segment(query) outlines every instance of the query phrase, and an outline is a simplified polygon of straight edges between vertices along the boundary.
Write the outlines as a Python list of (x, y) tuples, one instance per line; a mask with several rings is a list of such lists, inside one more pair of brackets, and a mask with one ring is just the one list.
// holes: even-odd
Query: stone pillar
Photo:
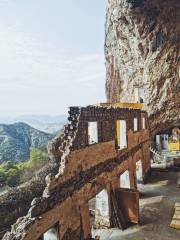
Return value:
[(89, 235), (90, 237), (91, 232), (90, 219), (89, 208), (89, 204), (87, 203), (80, 207), (81, 217), (82, 225), (83, 235), (84, 239), (88, 239)]
[(130, 184), (130, 188), (133, 189), (137, 189), (136, 173), (136, 159), (135, 161), (134, 157), (130, 157), (129, 162), (129, 172)]
[(106, 228), (110, 227), (109, 207), (109, 203), (107, 190), (103, 190), (103, 191), (96, 195), (96, 199), (95, 216), (95, 224), (96, 228)]
[(147, 179), (150, 174), (151, 166), (150, 155), (149, 142), (148, 142), (144, 144), (143, 143), (142, 150), (142, 168), (143, 182), (146, 183), (147, 181)]
[(44, 236), (42, 234), (42, 236), (37, 239), (39, 240), (44, 240)]
[(133, 189), (137, 189), (136, 173), (136, 168), (134, 168), (134, 169), (129, 171), (130, 179), (130, 188)]
[(115, 179), (111, 182), (111, 186), (113, 190), (121, 188), (120, 187), (120, 177), (119, 177)]

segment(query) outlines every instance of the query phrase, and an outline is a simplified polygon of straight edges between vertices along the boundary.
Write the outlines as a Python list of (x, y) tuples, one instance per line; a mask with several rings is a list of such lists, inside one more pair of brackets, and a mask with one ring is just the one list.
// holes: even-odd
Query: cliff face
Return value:
[(106, 23), (106, 29), (105, 52), (107, 73), (106, 88), (108, 101), (134, 102), (135, 88), (143, 88), (145, 93), (145, 107), (150, 116), (150, 125), (153, 133), (160, 131), (167, 130), (175, 126), (180, 126), (180, 37), (180, 0), (108, 0)]

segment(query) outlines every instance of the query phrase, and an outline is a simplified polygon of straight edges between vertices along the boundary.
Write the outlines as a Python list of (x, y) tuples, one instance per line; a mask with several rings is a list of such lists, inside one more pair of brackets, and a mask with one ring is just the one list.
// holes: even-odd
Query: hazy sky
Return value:
[(14, 116), (28, 114), (45, 114), (58, 115), (64, 113), (69, 105), (84, 105), (91, 104), (105, 100), (105, 78), (104, 55), (104, 29), (106, 0), (0, 0), (0, 116)]

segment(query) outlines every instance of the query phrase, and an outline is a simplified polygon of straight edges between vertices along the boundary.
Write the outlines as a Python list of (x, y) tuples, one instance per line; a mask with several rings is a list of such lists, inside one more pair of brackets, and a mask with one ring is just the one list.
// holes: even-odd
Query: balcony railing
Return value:
[(138, 109), (142, 109), (144, 108), (144, 104), (142, 103), (129, 103), (123, 102), (125, 103), (119, 102), (115, 102), (117, 103), (102, 103), (96, 104), (101, 107), (105, 107), (109, 108), (107, 107), (121, 108), (125, 108)]

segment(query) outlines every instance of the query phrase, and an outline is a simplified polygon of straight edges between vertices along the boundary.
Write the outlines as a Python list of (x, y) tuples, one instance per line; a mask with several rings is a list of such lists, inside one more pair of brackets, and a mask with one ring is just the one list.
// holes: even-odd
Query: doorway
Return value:
[(162, 136), (161, 134), (162, 142), (162, 149), (167, 150), (168, 148), (168, 142), (169, 138), (167, 134), (163, 134)]
[(110, 224), (109, 205), (109, 198), (106, 189), (104, 189), (93, 198), (90, 200), (89, 201), (89, 212), (90, 222), (91, 236), (95, 238), (95, 236), (99, 235), (99, 232), (103, 231), (103, 229), (106, 229), (110, 228)]
[(136, 175), (137, 183), (142, 183), (143, 181), (143, 176), (142, 165), (142, 161), (140, 160), (136, 162)]

